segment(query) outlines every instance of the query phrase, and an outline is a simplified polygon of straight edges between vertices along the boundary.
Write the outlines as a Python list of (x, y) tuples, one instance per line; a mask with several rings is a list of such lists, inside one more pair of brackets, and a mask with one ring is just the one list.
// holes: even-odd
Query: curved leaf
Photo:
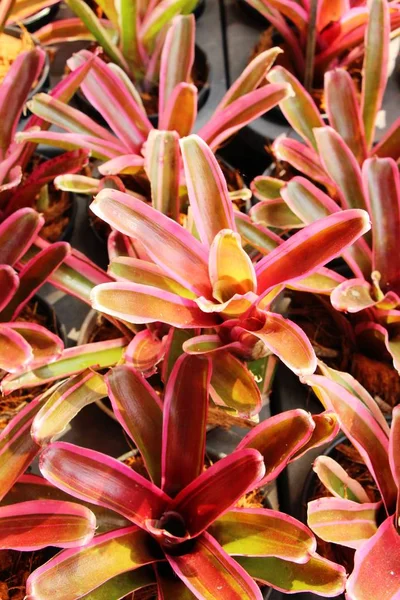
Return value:
[(170, 375), (165, 389), (163, 409), (164, 415), (162, 441), (162, 488), (170, 497), (174, 497), (192, 482), (203, 472), (209, 390), (211, 374), (211, 361), (205, 357), (197, 357), (184, 354), (178, 358)]
[(138, 448), (153, 482), (158, 486), (161, 482), (161, 458), (162, 410), (160, 399), (142, 375), (127, 365), (120, 365), (109, 371), (105, 378), (114, 412), (118, 420)]
[(96, 524), (95, 516), (89, 509), (74, 503), (48, 500), (40, 500), (24, 502), (14, 505), (0, 507), (0, 528), (1, 534), (0, 549), (11, 549), (25, 551), (32, 551), (51, 546), (62, 548), (68, 548), (86, 545), (92, 538), (95, 532)]
[(184, 582), (196, 597), (212, 600), (262, 600), (262, 594), (257, 585), (241, 566), (224, 551), (211, 535), (204, 533), (197, 541), (191, 552), (182, 556), (176, 555), (166, 555), (174, 571)]

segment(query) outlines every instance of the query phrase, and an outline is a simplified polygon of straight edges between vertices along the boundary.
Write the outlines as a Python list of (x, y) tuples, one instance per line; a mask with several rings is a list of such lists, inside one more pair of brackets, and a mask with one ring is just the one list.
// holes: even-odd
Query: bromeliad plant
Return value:
[(147, 1), (127, 0), (120, 2), (113, 0), (99, 0), (96, 5), (104, 12), (106, 19), (100, 19), (84, 0), (66, 0), (67, 4), (78, 17), (51, 23), (40, 30), (35, 34), (42, 44), (46, 45), (78, 40), (94, 40), (104, 50), (106, 57), (118, 66), (141, 93), (152, 91), (158, 87), (160, 58), (169, 24), (178, 14), (187, 15), (193, 11), (199, 0), (153, 0)]
[[(244, 0), (266, 18), (279, 33), (284, 40), (285, 50), (289, 55), (294, 73), (306, 86), (308, 90), (322, 87), (325, 72), (335, 67), (351, 68), (354, 62), (360, 59), (364, 53), (364, 36), (368, 21), (376, 17), (370, 4), (365, 0), (354, 2), (350, 0), (316, 0), (295, 2), (291, 0)], [(390, 15), (388, 25), (393, 32), (398, 29), (400, 22), (400, 9), (396, 1), (389, 1)], [(376, 24), (382, 28), (382, 21)]]
[(325, 596), (335, 596), (344, 589), (345, 569), (316, 555), (314, 538), (308, 528), (291, 517), (270, 509), (237, 507), (238, 500), (250, 490), (273, 480), (289, 461), (336, 435), (338, 423), (329, 412), (314, 418), (303, 410), (295, 410), (265, 421), (249, 434), (232, 454), (204, 470), (204, 455), (211, 363), (207, 358), (183, 355), (175, 362), (162, 401), (140, 373), (127, 366), (119, 366), (111, 370), (105, 379), (116, 416), (128, 435), (138, 448), (147, 472), (147, 478), (117, 460), (97, 452), (62, 442), (51, 442), (52, 436), (65, 426), (65, 403), (69, 413), (74, 402), (73, 381), (69, 382), (68, 403), (61, 389), (56, 400), (45, 403), (33, 421), (32, 432), (35, 442), (46, 445), (40, 456), (40, 469), (45, 478), (63, 491), (79, 499), (121, 514), (131, 524), (105, 534), (98, 535), (82, 549), (64, 551), (31, 574), (27, 583), (27, 596), (33, 600), (48, 600), (57, 591), (57, 600), (76, 600), (90, 594), (114, 600), (140, 588), (157, 584), (156, 597), (176, 599), (183, 598), (249, 600), (262, 599), (258, 584), (267, 584), (289, 593), (310, 590)]
[[(65, 153), (55, 158), (45, 161), (32, 169), (28, 176), (27, 169), (37, 144), (17, 144), (14, 140), (16, 129), (24, 108), (25, 103), (34, 83), (41, 72), (44, 62), (44, 52), (38, 48), (20, 55), (12, 65), (0, 87), (0, 115), (2, 126), (0, 137), (0, 219), (7, 217), (17, 210), (24, 207), (34, 207), (39, 194), (57, 175), (79, 172), (87, 162), (88, 153), (84, 150), (77, 150)], [(54, 97), (61, 97), (66, 100), (71, 98), (88, 69), (88, 65), (57, 86), (53, 91)], [(47, 127), (38, 117), (33, 117), (25, 124), (25, 131), (40, 125)]]
[(389, 427), (377, 404), (362, 386), (348, 374), (333, 370), (321, 365), (321, 369), (325, 376), (315, 375), (307, 378), (307, 382), (314, 390), (326, 408), (336, 414), (343, 432), (361, 455), (376, 484), (381, 496), (379, 501), (373, 501), (359, 482), (349, 476), (343, 468), (331, 457), (319, 456), (314, 463), (314, 471), (333, 497), (324, 497), (308, 503), (308, 525), (323, 540), (355, 549), (354, 568), (347, 582), (346, 597), (350, 600), (368, 600), (379, 596), (384, 600), (394, 600), (400, 592), (400, 583), (397, 573), (400, 555), (399, 511), (399, 491), (400, 459), (399, 454), (400, 408), (396, 407), (393, 411), (391, 426)]
[(296, 373), (309, 373), (315, 370), (315, 355), (307, 338), (296, 325), (270, 310), (272, 302), (287, 282), (297, 280), (300, 287), (311, 289), (314, 281), (306, 278), (316, 272), (331, 288), (337, 285), (337, 278), (327, 270), (317, 271), (332, 257), (339, 253), (370, 228), (365, 212), (357, 210), (346, 211), (333, 215), (309, 227), (279, 246), (276, 237), (261, 228), (247, 227), (247, 233), (259, 247), (263, 237), (277, 247), (254, 265), (243, 248), (239, 231), (250, 224), (239, 214), (235, 217), (225, 181), (216, 159), (203, 140), (196, 136), (191, 136), (180, 141), (195, 236), (177, 223), (140, 200), (116, 190), (105, 189), (100, 192), (91, 206), (93, 212), (123, 234), (140, 242), (148, 255), (148, 261), (124, 256), (111, 262), (110, 273), (121, 281), (97, 286), (92, 293), (92, 305), (100, 311), (133, 324), (148, 324), (160, 321), (176, 328), (194, 330), (194, 335), (183, 344), (184, 351), (193, 354), (210, 353), (214, 360), (233, 354), (245, 360), (260, 358), (272, 351)]
[[(379, 353), (390, 351), (395, 367), (399, 369), (398, 340), (398, 267), (395, 250), (399, 233), (399, 176), (396, 162), (400, 154), (398, 139), (400, 120), (396, 121), (386, 135), (377, 145), (373, 145), (375, 126), (386, 84), (387, 60), (389, 39), (388, 20), (389, 7), (385, 0), (374, 0), (371, 7), (374, 17), (369, 24), (366, 36), (367, 51), (365, 60), (362, 97), (359, 105), (351, 78), (343, 69), (326, 73), (325, 86), (327, 110), (331, 126), (325, 127), (312, 100), (298, 82), (293, 83), (298, 100), (287, 99), (280, 105), (291, 124), (302, 137), (305, 143), (287, 139), (276, 140), (274, 147), (275, 154), (315, 181), (318, 187), (303, 177), (295, 177), (286, 184), (273, 178), (259, 177), (251, 184), (257, 198), (265, 199), (252, 209), (251, 216), (255, 221), (285, 229), (298, 228), (346, 208), (363, 208), (369, 211), (372, 224), (372, 238), (367, 236), (348, 249), (343, 256), (356, 278), (342, 282), (331, 294), (332, 304), (337, 310), (360, 314), (356, 322), (355, 334), (367, 338), (370, 349), (376, 345)], [(269, 73), (273, 81), (288, 81), (292, 76), (280, 68)], [(325, 187), (330, 197), (320, 189), (321, 185)], [(386, 24), (383, 33), (380, 26), (382, 22)]]
[[(192, 354), (209, 353), (214, 366), (210, 394), (214, 402), (247, 417), (257, 415), (262, 405), (260, 392), (246, 364), (272, 353), (279, 357), (296, 373), (312, 373), (317, 361), (308, 339), (296, 325), (270, 309), (271, 303), (287, 282), (301, 289), (314, 289), (323, 285), (329, 293), (343, 279), (321, 266), (365, 232), (369, 226), (365, 212), (355, 210), (333, 215), (301, 232), (290, 241), (285, 243), (262, 227), (256, 226), (244, 215), (234, 212), (223, 176), (214, 154), (199, 137), (192, 136), (182, 140), (183, 161), (190, 202), (189, 217), (193, 216), (193, 234), (170, 218), (135, 197), (113, 189), (102, 189), (92, 206), (93, 210), (119, 233), (113, 235), (114, 247), (108, 276), (94, 288), (100, 274), (87, 265), (80, 266), (83, 273), (89, 272), (89, 281), (77, 286), (79, 292), (90, 293), (93, 307), (117, 321), (125, 335), (115, 340), (66, 351), (60, 359), (45, 369), (28, 370), (23, 373), (6, 377), (1, 388), (6, 392), (58, 379), (91, 367), (100, 368), (114, 365), (121, 359), (134, 366), (147, 376), (153, 374), (162, 360), (161, 372), (164, 383), (176, 358), (184, 351)], [(254, 265), (242, 246), (242, 231), (245, 243), (268, 255)], [(140, 254), (132, 255), (122, 241), (134, 248), (140, 244)], [(67, 273), (70, 284), (77, 276), (73, 273)], [(127, 325), (133, 328), (135, 335), (127, 330)], [(67, 262), (59, 270), (68, 268)]]
[[(190, 81), (194, 52), (194, 16), (181, 16), (174, 19), (168, 31), (161, 56), (160, 73), (158, 130), (154, 129), (147, 116), (139, 93), (117, 64), (107, 64), (87, 51), (82, 51), (67, 61), (72, 70), (82, 68), (85, 63), (91, 62), (91, 69), (80, 87), (86, 97), (106, 121), (111, 131), (99, 125), (83, 113), (52, 97), (42, 94), (35, 96), (29, 106), (33, 113), (51, 123), (61, 127), (62, 132), (31, 131), (18, 134), (16, 140), (40, 142), (68, 149), (86, 148), (92, 156), (104, 162), (98, 167), (101, 175), (136, 174), (146, 168), (147, 175), (153, 183), (149, 169), (163, 151), (166, 168), (173, 169), (178, 154), (178, 138), (191, 134), (196, 119), (198, 90)], [(290, 94), (290, 88), (285, 84), (276, 84), (259, 87), (280, 50), (274, 49), (264, 53), (252, 62), (227, 92), (209, 121), (198, 133), (214, 151), (235, 132), (273, 107)], [(74, 183), (68, 180), (69, 190)]]
[(19, 318), (24, 308), (32, 297), (64, 260), (69, 252), (69, 245), (62, 242), (56, 243), (41, 251), (33, 258), (17, 273), (13, 268), (33, 243), (44, 222), (43, 218), (32, 209), (26, 208), (17, 211), (0, 224), (0, 275), (1, 283), (0, 306), (0, 367), (3, 371), (15, 374), (27, 368), (35, 368), (49, 363), (57, 358), (63, 350), (63, 343), (61, 339), (41, 325), (23, 320)]

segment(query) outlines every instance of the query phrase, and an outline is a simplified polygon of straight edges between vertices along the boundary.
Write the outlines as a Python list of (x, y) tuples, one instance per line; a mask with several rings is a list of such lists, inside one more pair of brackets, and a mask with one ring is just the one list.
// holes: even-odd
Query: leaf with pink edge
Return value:
[(70, 247), (68, 243), (64, 242), (56, 242), (44, 249), (27, 263), (21, 270), (19, 274), (19, 286), (13, 298), (3, 310), (1, 314), (1, 320), (7, 320), (16, 319), (24, 307), (36, 292), (59, 266), (70, 252)]
[(365, 54), (363, 66), (362, 88), (361, 95), (361, 108), (368, 148), (371, 148), (374, 141), (374, 137), (377, 113), (380, 109), (387, 82), (387, 75), (389, 55), (390, 29), (390, 12), (389, 3), (385, 0), (375, 0), (370, 3), (368, 22), (365, 35)]
[(332, 495), (338, 498), (349, 500), (354, 503), (367, 503), (371, 501), (364, 489), (358, 481), (350, 477), (342, 467), (335, 460), (328, 456), (321, 455), (316, 458), (313, 465), (313, 469), (319, 479)]
[(144, 159), (142, 156), (135, 154), (124, 154), (123, 156), (119, 156), (98, 166), (99, 171), (103, 176), (112, 175), (125, 174), (134, 175), (143, 169), (144, 163)]
[(325, 99), (326, 107), (330, 125), (335, 129), (353, 153), (360, 165), (366, 157), (367, 150), (366, 145), (364, 129), (358, 102), (355, 85), (349, 73), (343, 69), (335, 69), (325, 73), (324, 83)]
[(12, 267), (6, 264), (0, 265), (0, 312), (4, 309), (10, 300), (12, 299), (18, 288), (19, 283), (19, 279), (17, 274), (12, 268)]
[(0, 121), (2, 124), (0, 135), (0, 158), (3, 160), (10, 145), (13, 139), (24, 104), (34, 84), (38, 79), (44, 64), (45, 56), (44, 51), (38, 48), (23, 52), (13, 61), (2, 82), (0, 97)]
[(263, 312), (264, 322), (258, 327), (250, 321), (243, 321), (240, 326), (245, 330), (261, 340), (264, 345), (269, 351), (273, 353), (296, 374), (314, 373), (317, 364), (315, 353), (308, 338), (302, 329), (292, 321), (285, 318), (281, 315), (266, 311)]
[[(237, 411), (240, 416), (253, 416), (258, 414), (261, 409), (262, 403), (260, 391), (252, 374), (245, 364), (228, 351), (220, 351), (213, 353), (212, 357), (213, 373), (212, 373), (210, 394), (213, 401), (218, 405), (226, 406)], [(187, 350), (188, 343), (184, 346)]]
[(28, 579), (26, 591), (28, 600), (52, 600), (54, 596), (54, 590), (57, 589), (57, 600), (67, 600), (71, 598), (80, 598), (90, 592), (94, 592), (98, 587), (114, 577), (127, 572), (133, 572), (140, 567), (158, 561), (161, 557), (158, 549), (154, 544), (148, 534), (134, 525), (98, 536), (81, 549), (71, 549), (60, 553), (33, 572)]
[(108, 270), (111, 275), (120, 281), (126, 281), (154, 287), (173, 293), (185, 298), (192, 299), (196, 299), (196, 294), (192, 292), (164, 273), (162, 269), (153, 263), (139, 259), (122, 256), (112, 260)]
[[(161, 55), (159, 82), (159, 101), (158, 112), (161, 117), (161, 122), (164, 123), (166, 109), (174, 91), (179, 84), (184, 83), (189, 83), (194, 59), (194, 48), (195, 24), (193, 15), (184, 16), (182, 15), (174, 18), (168, 30)], [(159, 128), (164, 129), (164, 124)]]
[(146, 143), (145, 168), (151, 187), (152, 206), (157, 210), (177, 221), (178, 221), (180, 210), (179, 187), (180, 162), (179, 145), (179, 137), (177, 132), (173, 131), (166, 131), (152, 130), (149, 135)]
[[(340, 211), (339, 206), (330, 197), (309, 181), (302, 177), (294, 177), (282, 190), (282, 196), (293, 212), (307, 224), (311, 223), (332, 214)], [(369, 278), (371, 270), (371, 251), (364, 239), (361, 238), (343, 252), (343, 257), (357, 276), (364, 275)]]
[(104, 189), (96, 197), (91, 206), (93, 212), (123, 234), (139, 240), (143, 243), (152, 260), (168, 274), (184, 286), (201, 295), (207, 295), (211, 292), (208, 273), (208, 256), (205, 247), (182, 227), (161, 213), (148, 206), (142, 201), (116, 190)]
[(157, 364), (163, 359), (165, 352), (163, 341), (157, 338), (149, 329), (146, 329), (138, 333), (137, 333), (129, 344), (125, 352), (125, 362), (141, 373), (145, 377), (149, 377), (157, 372)]
[(161, 321), (172, 326), (180, 328), (211, 327), (219, 323), (216, 317), (212, 314), (204, 313), (193, 300), (187, 299), (172, 293), (161, 290), (157, 288), (139, 284), (129, 283), (111, 283), (109, 284), (102, 284), (94, 288), (91, 295), (93, 308), (100, 311), (131, 323), (143, 324)]
[(33, 387), (78, 373), (87, 368), (102, 368), (114, 366), (121, 360), (127, 340), (124, 338), (119, 338), (114, 340), (109, 340), (105, 342), (96, 342), (78, 347), (68, 348), (64, 350), (59, 358), (53, 362), (33, 369), (29, 369), (11, 376), (7, 376), (2, 380), (1, 387), (2, 392), (6, 395), (17, 389), (24, 387)]
[(237, 212), (235, 215), (235, 219), (236, 227), (242, 238), (245, 242), (258, 250), (261, 254), (267, 254), (283, 242), (276, 234), (266, 228), (252, 222), (248, 215)]
[(349, 246), (370, 229), (368, 213), (362, 210), (352, 209), (332, 214), (309, 225), (297, 233), (257, 263), (256, 270), (258, 285), (258, 293), (264, 294), (273, 287), (280, 283), (287, 282), (293, 279), (304, 277), (341, 253)]
[(22, 335), (12, 328), (8, 327), (7, 324), (0, 324), (0, 369), (1, 369), (10, 373), (16, 373), (25, 367), (33, 360), (33, 352), (31, 347)]
[[(389, 461), (393, 477), (399, 491), (400, 489), (400, 458), (399, 454), (400, 428), (400, 407), (396, 406), (393, 410), (391, 427), (389, 439)], [(397, 497), (395, 528), (399, 531), (400, 523), (399, 519), (400, 513), (400, 490)]]
[(349, 600), (369, 600), (374, 597), (383, 600), (395, 600), (399, 597), (400, 589), (400, 583), (397, 575), (400, 558), (400, 537), (394, 526), (393, 516), (389, 516), (380, 526), (377, 532), (361, 548), (356, 551), (354, 558), (354, 567), (347, 583), (347, 596)]
[(185, 523), (187, 530), (191, 537), (198, 535), (202, 532), (219, 516), (234, 505), (250, 488), (254, 488), (261, 483), (265, 470), (262, 457), (257, 450), (246, 448), (242, 448), (215, 463), (187, 486), (178, 494), (171, 505), (171, 509), (181, 515)]
[(313, 150), (300, 141), (282, 136), (279, 136), (274, 142), (272, 147), (275, 157), (280, 161), (287, 162), (293, 167), (308, 177), (320, 183), (329, 189), (334, 189), (334, 184), (321, 164), (318, 154)]
[(193, 0), (161, 0), (153, 9), (147, 13), (143, 21), (140, 33), (141, 40), (145, 47), (146, 51), (150, 52), (153, 49), (158, 35), (164, 26), (168, 24), (175, 16), (181, 13), (185, 13), (188, 8), (189, 12), (193, 4)]
[(115, 511), (144, 528), (146, 520), (153, 519), (158, 519), (169, 502), (169, 497), (153, 484), (130, 468), (119, 461), (104, 454), (62, 442), (57, 442), (49, 445), (42, 452), (40, 458), (40, 469), (46, 479), (64, 491), (79, 499), (99, 505)]
[(257, 283), (253, 265), (247, 253), (243, 250), (240, 235), (228, 229), (224, 229), (217, 233), (210, 247), (209, 266), (209, 271), (213, 292), (213, 297), (221, 303), (227, 302), (236, 294), (244, 295), (248, 292), (255, 292)]
[(360, 168), (355, 157), (350, 149), (344, 141), (336, 131), (330, 127), (322, 127), (314, 130), (316, 140), (321, 161), (329, 176), (333, 180), (337, 186), (342, 200), (343, 206), (347, 208), (357, 208), (366, 209), (367, 206), (363, 188)]
[(340, 430), (339, 422), (337, 417), (333, 411), (325, 411), (319, 414), (312, 415), (315, 427), (310, 438), (292, 458), (291, 461), (296, 460), (304, 455), (311, 449), (313, 449), (323, 445), (335, 439)]
[(397, 497), (397, 488), (390, 470), (388, 455), (389, 439), (364, 403), (357, 397), (352, 394), (339, 384), (330, 380), (326, 377), (318, 375), (313, 375), (306, 378), (306, 383), (312, 386), (315, 392), (322, 394), (322, 400), (327, 403), (329, 409), (334, 410), (338, 417), (342, 430), (360, 453), (377, 484), (382, 496), (385, 505), (388, 510), (392, 509)]
[(368, 539), (374, 535), (377, 530), (377, 517), (381, 502), (375, 503), (365, 502), (361, 504), (347, 499), (339, 498), (319, 498), (308, 503), (308, 515), (307, 522), (312, 531), (322, 539), (331, 543), (336, 543), (346, 547), (356, 549), (361, 547)]
[[(101, 114), (115, 134), (131, 152), (137, 153), (153, 127), (147, 117), (143, 107), (139, 105), (118, 76), (100, 58), (96, 57), (89, 72), (81, 86), (83, 92), (88, 100)], [(83, 50), (68, 60), (68, 65), (73, 71), (92, 57), (90, 52)]]
[(0, 435), (0, 500), (4, 497), (19, 477), (25, 470), (38, 453), (40, 448), (33, 440), (30, 434), (31, 425), (34, 418), (41, 406), (40, 399), (36, 397), (13, 418)]
[[(7, 506), (22, 502), (43, 500), (46, 501), (54, 501), (71, 502), (71, 496), (59, 489), (55, 487), (42, 477), (37, 475), (23, 474), (14, 484), (10, 490), (1, 501), (1, 506)], [(88, 507), (96, 515), (96, 535), (121, 528), (130, 526), (131, 522), (113, 511), (88, 503), (80, 501), (79, 505)]]
[(161, 480), (161, 461), (162, 449), (161, 445), (162, 429), (162, 407), (159, 398), (147, 381), (137, 371), (126, 365), (120, 365), (109, 371), (105, 378), (114, 413), (128, 435), (132, 439), (139, 450), (148, 471), (154, 483), (160, 486)]
[(293, 212), (282, 198), (276, 198), (278, 199), (264, 201), (260, 202), (253, 206), (249, 213), (251, 217), (256, 223), (260, 223), (267, 227), (273, 227), (281, 229), (294, 229), (303, 227), (303, 222)]
[(45, 144), (49, 146), (60, 148), (69, 151), (80, 149), (84, 149), (88, 151), (90, 156), (106, 161), (115, 158), (121, 154), (121, 146), (119, 142), (112, 142), (108, 140), (104, 141), (98, 138), (84, 134), (69, 133), (65, 133), (57, 131), (44, 131), (32, 129), (31, 131), (26, 131), (18, 132), (15, 137), (16, 143), (30, 142), (34, 144)]
[(154, 568), (151, 566), (145, 566), (113, 577), (101, 585), (91, 592), (82, 596), (80, 600), (120, 600), (131, 593), (142, 589), (156, 583)]
[(303, 410), (299, 409), (295, 409), (269, 418), (261, 423), (248, 433), (238, 445), (237, 449), (249, 448), (253, 448), (259, 451), (263, 457), (265, 466), (265, 474), (262, 480), (258, 482), (258, 485), (263, 485), (276, 478), (279, 474), (286, 466), (291, 459), (310, 439), (315, 428), (315, 424), (310, 414)]
[(163, 409), (164, 413), (162, 441), (162, 488), (170, 497), (174, 497), (199, 476), (203, 471), (208, 402), (211, 373), (211, 363), (209, 358), (185, 355), (178, 358), (170, 375), (165, 389)]
[[(174, 571), (178, 576), (198, 598), (221, 600), (262, 600), (262, 594), (257, 585), (241, 566), (225, 552), (211, 535), (205, 533), (197, 539), (194, 548), (183, 556), (167, 554), (167, 558)], [(210, 593), (212, 589), (212, 597)]]
[(313, 129), (317, 127), (322, 127), (324, 124), (319, 111), (312, 98), (295, 76), (290, 73), (284, 67), (278, 66), (272, 69), (266, 79), (275, 84), (282, 83), (289, 84), (292, 88), (293, 94), (280, 102), (280, 107), (285, 117), (296, 132), (309, 144), (315, 149), (317, 149)]
[(377, 157), (388, 158), (392, 158), (397, 161), (400, 156), (400, 116), (382, 137), (378, 143), (374, 147), (374, 153)]
[(359, 382), (354, 377), (347, 373), (333, 369), (329, 367), (319, 360), (318, 366), (321, 373), (339, 384), (362, 401), (373, 415), (376, 421), (387, 436), (389, 437), (390, 428), (385, 418), (375, 400)]
[(302, 523), (290, 516), (278, 511), (262, 508), (236, 508), (226, 513), (220, 517), (209, 527), (208, 531), (229, 555), (276, 557), (296, 563), (306, 563), (310, 559), (310, 555), (316, 551), (316, 541), (310, 530)]
[(123, 55), (118, 47), (113, 41), (109, 31), (104, 26), (93, 10), (82, 0), (65, 0), (68, 6), (80, 19), (106, 53), (111, 59), (125, 69), (127, 64)]
[(400, 295), (400, 261), (397, 255), (396, 246), (400, 224), (400, 181), (397, 164), (391, 159), (372, 158), (364, 162), (362, 171), (365, 188), (368, 194), (368, 201), (372, 224), (373, 250), (373, 269), (380, 273), (379, 286), (384, 294), (391, 290)]
[(184, 347), (184, 343), (194, 335), (192, 330), (179, 329), (171, 327), (166, 337), (165, 346), (165, 355), (162, 366), (161, 378), (164, 383), (166, 383), (178, 358), (185, 352)]
[(61, 548), (83, 546), (91, 540), (95, 532), (96, 524), (95, 516), (89, 509), (75, 503), (45, 500), (23, 502), (15, 505), (0, 507), (0, 528), (1, 534), (0, 549), (11, 549), (23, 551), (32, 551), (44, 548), (50, 545)]
[(223, 229), (229, 229), (235, 231), (235, 225), (232, 204), (230, 200), (226, 181), (215, 157), (204, 141), (197, 136), (191, 135), (180, 142), (190, 203), (197, 229), (204, 244), (211, 245), (216, 235)]
[(346, 572), (344, 568), (314, 553), (306, 564), (299, 564), (272, 557), (263, 558), (253, 557), (236, 557), (237, 562), (257, 581), (261, 584), (268, 585), (285, 593), (293, 594), (307, 591), (316, 593), (318, 596), (331, 597), (337, 596), (343, 592), (346, 584)]
[[(45, 25), (35, 32), (35, 36), (40, 42), (42, 46), (48, 46), (55, 45), (67, 42), (82, 41), (95, 41), (95, 37), (88, 29), (79, 17), (70, 17), (72, 18), (63, 19), (54, 21)], [(112, 23), (105, 19), (99, 19), (100, 22), (104, 29), (106, 29), (109, 35), (115, 35), (115, 30)]]
[(198, 134), (210, 147), (214, 151), (227, 139), (246, 125), (264, 114), (290, 95), (291, 91), (290, 87), (285, 84), (271, 84), (259, 88), (239, 98), (220, 111), (216, 112), (209, 122), (198, 131)]
[(0, 226), (0, 264), (12, 266), (17, 262), (30, 246), (44, 223), (44, 218), (31, 208), (24, 208), (17, 211), (2, 222)]
[(78, 413), (84, 407), (94, 402), (107, 396), (107, 389), (102, 376), (87, 369), (80, 374), (67, 380), (58, 387), (51, 395), (42, 407), (34, 419), (31, 430), (32, 436), (36, 443), (42, 446), (51, 442), (53, 438), (60, 436), (68, 426), (71, 421)]
[[(44, 93), (40, 93), (35, 95), (28, 104), (28, 107), (32, 113), (52, 124), (58, 126), (64, 130), (73, 133), (83, 134), (104, 140), (108, 140), (113, 143), (118, 143), (118, 139), (107, 129), (99, 124), (84, 113), (59, 100), (53, 96)], [(121, 149), (121, 153), (126, 151), (126, 146), (120, 142)]]
[(64, 346), (63, 341), (57, 336), (41, 325), (24, 321), (17, 321), (3, 324), (13, 330), (24, 338), (26, 342), (30, 345), (33, 354), (28, 367), (32, 369), (54, 361), (62, 353)]
[(195, 85), (187, 83), (180, 83), (173, 90), (163, 113), (160, 118), (159, 127), (170, 131), (176, 131), (180, 138), (190, 135), (196, 121), (198, 101), (198, 91)]
[(259, 54), (250, 62), (241, 74), (229, 89), (221, 101), (216, 110), (220, 111), (232, 103), (239, 98), (249, 93), (258, 87), (262, 82), (275, 61), (277, 56), (282, 53), (282, 49), (278, 47), (274, 47)]
[(268, 176), (257, 176), (252, 180), (250, 187), (253, 194), (259, 201), (268, 200), (275, 200), (281, 198), (281, 189), (285, 186), (285, 182), (280, 179)]

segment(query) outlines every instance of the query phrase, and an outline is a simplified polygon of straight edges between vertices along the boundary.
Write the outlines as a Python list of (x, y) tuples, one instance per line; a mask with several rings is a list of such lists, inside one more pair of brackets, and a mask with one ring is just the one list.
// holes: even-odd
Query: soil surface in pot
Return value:
[[(11, 419), (33, 399), (50, 387), (53, 383), (49, 383), (44, 385), (31, 388), (24, 388), (14, 391), (10, 394), (0, 398), (0, 433), (7, 425)], [(18, 317), (18, 320), (38, 324), (44, 326), (53, 333), (59, 335), (58, 327), (54, 319), (54, 313), (49, 313), (45, 311), (45, 304), (43, 305), (34, 297), (28, 303)], [(0, 600), (3, 600), (1, 596), (0, 594)]]
[[(351, 477), (359, 482), (365, 490), (371, 502), (375, 502), (380, 500), (380, 495), (375, 482), (358, 451), (346, 440), (336, 446), (330, 456), (340, 464)], [(321, 540), (316, 535), (317, 541), (317, 552), (326, 558), (343, 565), (348, 573), (352, 572), (354, 564), (354, 556), (355, 550)], [(310, 486), (310, 496), (307, 501), (318, 499), (324, 497), (331, 497), (330, 493), (320, 481), (316, 475), (312, 480), (312, 486)]]
[[(35, 46), (34, 42), (29, 34), (26, 30), (22, 30), (22, 34), (20, 38), (4, 33), (0, 34), (0, 83), (3, 81), (12, 64), (21, 53), (25, 51), (32, 50)], [(35, 82), (33, 86), (34, 87), (37, 82)]]
[[(45, 223), (39, 235), (49, 242), (56, 242), (61, 238), (69, 225), (72, 218), (72, 197), (70, 193), (56, 189), (52, 182), (47, 184), (48, 196), (46, 203), (42, 204), (38, 196), (35, 200), (35, 204), (34, 208), (42, 214), (45, 220)], [(22, 184), (29, 178), (35, 168), (47, 160), (45, 156), (34, 155), (28, 165), (24, 177)]]
[(49, 549), (32, 552), (22, 552), (11, 550), (0, 550), (0, 600), (23, 600), (25, 596), (26, 581), (32, 572), (46, 562), (49, 558)]
[(288, 317), (297, 323), (309, 337), (318, 358), (331, 367), (338, 370), (348, 372), (362, 384), (375, 400), (384, 413), (389, 414), (392, 408), (400, 403), (400, 378), (393, 366), (391, 357), (388, 353), (384, 356), (380, 353), (379, 357), (368, 356), (364, 353), (368, 349), (358, 347), (356, 339), (352, 340), (354, 324), (350, 318), (335, 310), (331, 305), (328, 297), (319, 296), (297, 291), (287, 290), (287, 294), (290, 299)]
[[(271, 24), (261, 35), (257, 43), (254, 47), (250, 57), (249, 62), (261, 53), (274, 47), (278, 46), (283, 50), (283, 54), (278, 56), (274, 64), (282, 66), (292, 73), (298, 78), (297, 74), (293, 70), (293, 64), (290, 58), (290, 48)], [(361, 94), (362, 68), (363, 56), (358, 60), (353, 62), (348, 70), (355, 84), (357, 92)], [(325, 113), (323, 86), (323, 78), (320, 80), (315, 80), (313, 89), (310, 91), (312, 96), (321, 113)], [(267, 80), (264, 85), (268, 84)]]

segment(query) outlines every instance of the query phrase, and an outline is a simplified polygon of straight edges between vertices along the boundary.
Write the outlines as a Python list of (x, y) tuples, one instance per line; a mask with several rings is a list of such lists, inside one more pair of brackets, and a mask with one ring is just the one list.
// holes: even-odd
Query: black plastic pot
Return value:
[[(42, 72), (36, 85), (29, 94), (28, 99), (29, 100), (36, 94), (40, 92), (46, 91), (49, 86), (50, 63), (48, 55), (46, 53), (44, 66)], [(12, 26), (4, 28), (4, 33), (18, 39), (21, 38), (22, 34), (21, 30), (19, 28)], [(32, 37), (35, 46), (40, 46), (39, 41), (33, 36)]]
[(49, 7), (44, 8), (35, 14), (23, 19), (22, 24), (29, 32), (34, 32), (53, 21), (55, 18), (59, 10), (59, 1), (57, 3)]
[(53, 333), (54, 333), (60, 337), (66, 346), (67, 340), (66, 333), (64, 325), (60, 321), (56, 312), (52, 305), (46, 300), (40, 296), (36, 294), (31, 300), (30, 302), (34, 301), (39, 305), (39, 313), (47, 317), (47, 323), (46, 327)]
[(75, 193), (67, 192), (69, 193), (71, 205), (67, 213), (69, 218), (68, 224), (60, 236), (58, 241), (70, 242), (73, 234), (78, 208), (78, 201)]
[(199, 0), (199, 1), (194, 11), (193, 12), (194, 15), (196, 20), (197, 20), (201, 17), (204, 12), (206, 5), (206, 0)]
[(264, 16), (244, 0), (236, 0), (238, 5), (245, 15), (252, 19), (258, 23), (268, 23)]
[[(203, 83), (203, 87), (199, 88), (198, 99), (198, 112), (204, 106), (209, 96), (211, 84), (211, 67), (207, 55), (197, 44), (195, 47), (195, 66), (198, 76)], [(89, 102), (81, 90), (79, 89), (75, 95), (74, 98), (76, 104), (80, 110), (102, 125), (108, 127), (108, 125), (100, 114)], [(158, 114), (151, 114), (148, 117), (153, 126), (157, 128), (158, 122)]]

